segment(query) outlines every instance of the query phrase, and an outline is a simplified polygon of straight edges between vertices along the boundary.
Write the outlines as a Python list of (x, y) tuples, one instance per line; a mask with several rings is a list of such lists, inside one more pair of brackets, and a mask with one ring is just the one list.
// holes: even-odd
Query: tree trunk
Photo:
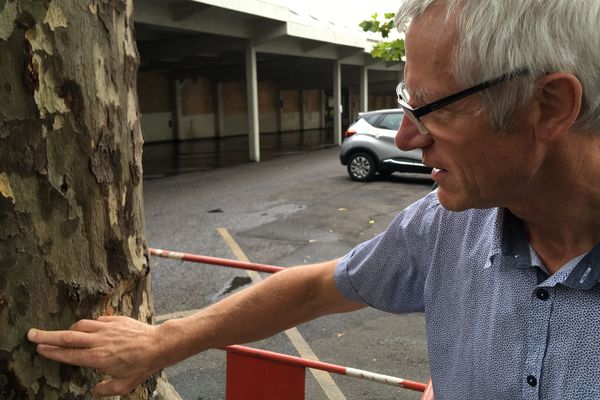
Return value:
[[(78, 319), (118, 314), (151, 322), (152, 310), (148, 256), (143, 220), (141, 155), (142, 145), (136, 89), (138, 56), (133, 35), (132, 0), (0, 0), (0, 399), (90, 399), (89, 389), (103, 377), (93, 370), (60, 365), (37, 356), (25, 337), (28, 328), (65, 329)], [(159, 380), (156, 375), (129, 396), (133, 399), (161, 398), (155, 394)]]

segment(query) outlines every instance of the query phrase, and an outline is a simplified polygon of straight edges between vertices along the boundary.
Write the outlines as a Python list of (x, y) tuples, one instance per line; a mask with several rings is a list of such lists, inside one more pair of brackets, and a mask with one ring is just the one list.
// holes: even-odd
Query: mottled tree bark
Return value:
[[(131, 316), (150, 323), (152, 315), (148, 255), (144, 237), (141, 155), (142, 147), (136, 89), (138, 58), (133, 35), (132, 0), (0, 0), (0, 399), (81, 399), (90, 397), (89, 390), (101, 378), (95, 371), (56, 364), (35, 355), (34, 347), (25, 340), (28, 328), (64, 329), (78, 319), (117, 314)], [(159, 379), (155, 376), (129, 396), (133, 399), (153, 398)]]

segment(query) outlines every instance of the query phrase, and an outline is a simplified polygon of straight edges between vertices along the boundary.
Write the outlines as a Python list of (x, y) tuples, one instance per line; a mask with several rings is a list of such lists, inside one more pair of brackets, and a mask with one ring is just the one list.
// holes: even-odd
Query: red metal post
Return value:
[(300, 366), (247, 355), (235, 352), (227, 352), (227, 367), (226, 400), (303, 400), (305, 391), (305, 368)]

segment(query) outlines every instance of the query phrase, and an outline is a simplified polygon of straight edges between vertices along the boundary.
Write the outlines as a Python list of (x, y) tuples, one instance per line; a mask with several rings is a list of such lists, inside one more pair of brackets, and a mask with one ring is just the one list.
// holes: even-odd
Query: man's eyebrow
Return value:
[(415, 99), (418, 103), (424, 105), (436, 101), (445, 96), (442, 93), (421, 88), (419, 88), (413, 91), (409, 91), (411, 98)]

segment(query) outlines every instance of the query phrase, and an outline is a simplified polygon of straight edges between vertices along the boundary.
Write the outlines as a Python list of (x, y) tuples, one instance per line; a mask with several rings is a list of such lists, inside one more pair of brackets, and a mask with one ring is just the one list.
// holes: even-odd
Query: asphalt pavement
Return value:
[[(427, 176), (396, 174), (367, 183), (358, 183), (350, 180), (338, 158), (338, 147), (297, 154), (258, 163), (248, 163), (204, 171), (194, 172), (143, 181), (147, 238), (150, 247), (235, 259), (236, 256), (216, 228), (225, 228), (251, 261), (288, 267), (333, 259), (342, 256), (359, 243), (383, 231), (399, 211), (428, 192), (432, 184)], [(424, 382), (429, 378), (423, 315), (396, 316), (367, 308), (354, 313), (330, 316), (301, 325), (299, 330), (318, 357), (323, 361)], [(204, 307), (249, 284), (245, 271), (176, 261), (153, 257), (151, 261), (155, 312), (158, 317)], [(184, 400), (225, 399), (225, 352), (218, 350), (210, 350), (167, 369), (167, 375)], [(334, 380), (347, 400), (418, 399), (419, 394), (407, 390), (346, 377), (333, 375)], [(250, 345), (292, 355), (299, 354), (286, 335), (279, 335)], [(328, 399), (316, 380), (307, 373), (306, 399)]]

